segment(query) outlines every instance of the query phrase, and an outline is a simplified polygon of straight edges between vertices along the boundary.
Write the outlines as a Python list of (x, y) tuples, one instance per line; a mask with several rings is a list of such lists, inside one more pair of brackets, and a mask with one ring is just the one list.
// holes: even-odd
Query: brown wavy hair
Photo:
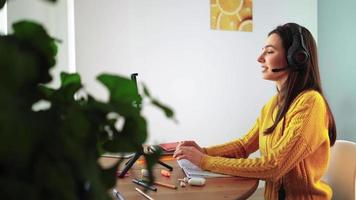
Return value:
[[(308, 29), (301, 27), (305, 46), (310, 56), (310, 57), (305, 67), (301, 70), (293, 70), (293, 66), (291, 66), (288, 77), (286, 81), (280, 89), (280, 92), (277, 87), (278, 95), (278, 103), (279, 109), (275, 120), (272, 126), (265, 130), (264, 134), (271, 134), (274, 130), (279, 122), (284, 118), (291, 104), (296, 97), (302, 92), (308, 90), (314, 90), (319, 92), (323, 97), (327, 107), (328, 118), (329, 122), (328, 132), (331, 146), (335, 143), (336, 138), (337, 134), (335, 121), (329, 105), (322, 91), (319, 69), (317, 51), (316, 43), (312, 35)], [(291, 46), (293, 41), (293, 35), (291, 27), (296, 24), (288, 23), (281, 26), (279, 26), (268, 34), (269, 37), (272, 34), (276, 34), (280, 36), (282, 41), (282, 44), (287, 54), (288, 50)]]

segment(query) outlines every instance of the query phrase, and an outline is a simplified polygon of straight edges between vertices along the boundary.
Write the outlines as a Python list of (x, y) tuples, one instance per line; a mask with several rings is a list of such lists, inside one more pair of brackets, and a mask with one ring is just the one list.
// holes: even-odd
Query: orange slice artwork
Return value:
[(211, 29), (218, 30), (243, 31), (248, 32), (253, 32), (253, 20), (252, 4), (252, 0), (210, 0), (211, 16)]

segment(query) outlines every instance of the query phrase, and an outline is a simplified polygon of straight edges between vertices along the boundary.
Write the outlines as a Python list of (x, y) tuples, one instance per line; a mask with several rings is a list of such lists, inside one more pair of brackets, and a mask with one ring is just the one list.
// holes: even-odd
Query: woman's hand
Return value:
[(183, 141), (178, 144), (175, 152), (174, 153), (173, 157), (177, 159), (178, 160), (182, 159), (186, 159), (190, 161), (194, 164), (198, 166), (200, 166), (202, 158), (203, 158), (204, 154), (204, 150), (198, 145), (193, 141)]
[(200, 152), (205, 153), (206, 153), (203, 148), (198, 145), (195, 141), (183, 141), (179, 142), (176, 148), (176, 150), (184, 146), (189, 147), (193, 147), (200, 151)]

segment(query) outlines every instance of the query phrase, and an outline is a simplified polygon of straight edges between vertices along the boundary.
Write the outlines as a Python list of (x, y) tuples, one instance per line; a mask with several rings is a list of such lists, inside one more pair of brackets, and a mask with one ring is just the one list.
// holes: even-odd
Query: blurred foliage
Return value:
[(6, 1), (7, 0), (0, 0), (0, 9), (3, 8), (4, 4), (5, 6)]
[[(114, 187), (116, 180), (115, 172), (120, 162), (108, 169), (103, 169), (98, 163), (98, 159), (103, 152), (135, 152), (140, 151), (147, 137), (147, 121), (141, 114), (141, 106), (137, 106), (132, 102), (140, 102), (145, 98), (150, 100), (151, 104), (164, 112), (168, 118), (173, 118), (173, 111), (153, 98), (146, 87), (143, 97), (138, 96), (134, 82), (128, 78), (116, 75), (101, 74), (96, 79), (107, 88), (110, 96), (107, 102), (98, 101), (84, 89), (79, 74), (61, 73), (61, 84), (59, 88), (50, 88), (45, 85), (50, 82), (52, 78), (48, 71), (56, 64), (55, 58), (57, 51), (55, 40), (49, 36), (41, 25), (28, 21), (24, 21), (13, 24), (13, 34), (0, 36), (0, 199), (24, 199), (28, 200), (47, 199), (69, 200), (84, 199), (91, 199), (96, 200), (109, 199), (108, 189)], [(159, 153), (143, 154), (150, 170), (159, 158)], [(117, 128), (116, 124), (120, 119), (123, 123), (122, 127)], [(45, 105), (41, 109), (35, 108), (39, 105)]]

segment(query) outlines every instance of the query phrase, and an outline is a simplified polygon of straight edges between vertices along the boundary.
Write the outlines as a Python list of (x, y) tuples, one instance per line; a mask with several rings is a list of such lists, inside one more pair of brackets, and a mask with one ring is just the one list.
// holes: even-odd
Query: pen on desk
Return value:
[(150, 200), (154, 200), (154, 199), (146, 194), (138, 188), (135, 188), (136, 192), (137, 191), (145, 197)]
[(119, 193), (120, 192), (115, 189), (113, 189), (113, 193), (115, 197), (119, 200), (124, 200), (123, 196)]
[(166, 187), (173, 189), (177, 189), (177, 186), (170, 184), (156, 181), (155, 180), (154, 184)]
[(156, 190), (158, 189), (153, 186), (148, 185), (146, 182), (140, 180), (134, 179), (131, 180), (134, 182), (134, 183), (144, 187), (148, 189), (154, 191), (158, 191)]

